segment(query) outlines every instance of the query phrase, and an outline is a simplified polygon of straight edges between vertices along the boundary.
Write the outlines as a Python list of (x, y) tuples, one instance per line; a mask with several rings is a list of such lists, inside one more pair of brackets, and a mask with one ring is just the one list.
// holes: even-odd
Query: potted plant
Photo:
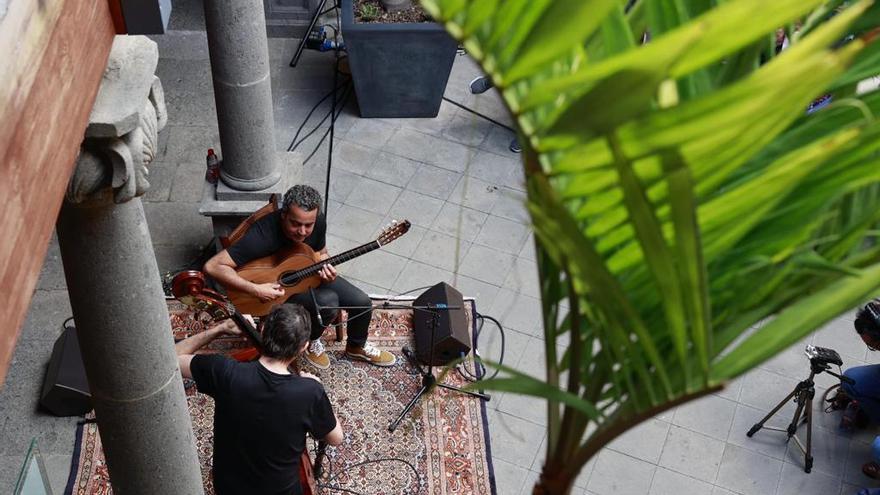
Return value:
[[(442, 26), (433, 22), (388, 22), (389, 16), (374, 3), (363, 3), (359, 0), (342, 0), (342, 29), (349, 57), (349, 63), (362, 118), (436, 117), (440, 106), (457, 48), (457, 42), (445, 32)], [(378, 22), (359, 22), (373, 15)], [(355, 2), (363, 6), (359, 12), (355, 12)]]

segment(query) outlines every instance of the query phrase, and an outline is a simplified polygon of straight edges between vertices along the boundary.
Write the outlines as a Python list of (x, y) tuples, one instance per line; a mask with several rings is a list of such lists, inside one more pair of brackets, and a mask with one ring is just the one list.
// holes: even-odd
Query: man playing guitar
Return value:
[[(235, 269), (250, 261), (275, 253), (296, 243), (303, 243), (316, 252), (322, 260), (329, 258), (326, 247), (326, 216), (321, 210), (321, 194), (308, 185), (297, 185), (290, 188), (284, 196), (281, 209), (269, 214), (255, 222), (240, 240), (211, 258), (204, 266), (204, 271), (225, 286), (250, 294), (264, 302), (282, 298), (286, 294), (278, 283), (254, 283), (242, 278)], [(317, 288), (291, 296), (288, 301), (298, 303), (307, 309), (311, 316), (311, 328), (310, 343), (305, 354), (306, 360), (319, 369), (329, 368), (330, 362), (320, 337), (325, 329), (321, 322), (329, 322), (336, 318), (337, 309), (322, 309), (319, 318), (315, 305), (315, 300), (322, 307), (352, 306), (369, 308), (372, 302), (367, 294), (337, 274), (333, 265), (325, 264), (318, 273), (322, 283)], [(375, 347), (367, 342), (368, 329), (371, 317), (371, 310), (350, 310), (354, 317), (350, 317), (347, 323), (347, 336), (346, 356), (381, 366), (392, 366), (397, 360), (393, 354)]]
[(198, 390), (215, 399), (214, 430), (213, 477), (217, 495), (248, 493), (302, 495), (304, 490), (299, 477), (299, 463), (306, 444), (306, 432), (334, 447), (344, 442), (344, 434), (323, 387), (316, 377), (307, 373), (293, 373), (289, 370), (307, 346), (310, 332), (308, 314), (300, 305), (284, 304), (272, 311), (262, 321), (261, 356), (257, 361), (238, 362), (219, 354), (193, 354), (219, 336), (241, 334), (240, 328), (231, 320), (227, 320), (177, 343), (175, 347), (182, 375), (195, 380)]

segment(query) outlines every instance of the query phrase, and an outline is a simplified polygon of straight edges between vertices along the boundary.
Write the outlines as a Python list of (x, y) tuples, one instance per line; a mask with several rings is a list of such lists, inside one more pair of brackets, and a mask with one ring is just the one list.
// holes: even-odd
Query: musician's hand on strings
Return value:
[(322, 266), (318, 273), (321, 279), (327, 282), (333, 282), (337, 277), (337, 273), (336, 269), (329, 263)]
[(262, 302), (268, 302), (282, 296), (286, 293), (281, 289), (281, 285), (277, 283), (254, 284), (255, 296)]
[(242, 333), (237, 324), (231, 319), (226, 319), (211, 328), (216, 331), (221, 335), (239, 335)]

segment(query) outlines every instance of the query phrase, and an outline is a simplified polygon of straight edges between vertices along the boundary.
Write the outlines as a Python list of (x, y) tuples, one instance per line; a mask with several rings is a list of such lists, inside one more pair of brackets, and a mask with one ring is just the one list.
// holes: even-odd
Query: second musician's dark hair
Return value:
[(262, 321), (262, 352), (264, 356), (285, 361), (297, 356), (303, 346), (309, 339), (311, 331), (310, 317), (307, 312), (301, 305), (294, 303), (284, 303), (272, 310)]
[(875, 339), (880, 340), (880, 301), (874, 300), (868, 303), (857, 312), (854, 324), (857, 333), (862, 334), (867, 334)]

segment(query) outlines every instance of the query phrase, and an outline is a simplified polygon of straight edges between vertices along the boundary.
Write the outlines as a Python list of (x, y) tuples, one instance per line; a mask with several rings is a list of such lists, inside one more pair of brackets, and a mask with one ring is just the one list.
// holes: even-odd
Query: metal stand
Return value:
[[(747, 436), (750, 437), (763, 428), (770, 430), (783, 432), (787, 434), (787, 441), (793, 438), (804, 455), (804, 471), (810, 474), (813, 464), (812, 447), (813, 399), (815, 395), (815, 389), (814, 376), (822, 372), (826, 372), (842, 380), (849, 380), (849, 379), (831, 371), (827, 364), (818, 363), (811, 361), (811, 371), (808, 378), (798, 383), (793, 391), (784, 398), (762, 419), (748, 430)], [(793, 399), (797, 405), (791, 422), (784, 428), (765, 426), (766, 422), (788, 402)], [(806, 440), (806, 446), (802, 443), (796, 434), (801, 423), (807, 423)]]
[[(482, 393), (464, 390), (457, 387), (438, 382), (433, 373), (434, 351), (435, 336), (439, 318), (438, 310), (448, 310), (461, 309), (461, 306), (433, 305), (420, 306), (406, 305), (396, 305), (386, 302), (378, 306), (319, 306), (315, 299), (315, 306), (319, 316), (321, 309), (349, 310), (384, 309), (407, 309), (428, 311), (432, 313), (431, 327), (430, 354), (427, 368), (422, 367), (411, 350), (406, 347), (403, 348), (403, 353), (410, 365), (417, 369), (421, 377), (422, 386), (397, 417), (388, 427), (388, 432), (394, 432), (402, 420), (413, 408), (424, 395), (428, 393), (436, 386), (478, 398), (486, 401), (490, 400), (490, 395)], [(319, 317), (319, 321), (323, 326), (323, 322)]]
[(305, 46), (306, 41), (317, 23), (319, 17), (335, 9), (340, 7), (339, 0), (334, 0), (333, 6), (325, 10), (324, 8), (328, 0), (321, 0), (317, 7), (304, 36), (299, 43), (294, 55), (289, 64), (290, 67), (295, 67), (297, 64)]
[(460, 307), (443, 305), (439, 306), (428, 305), (423, 307), (415, 306), (409, 306), (414, 309), (430, 311), (432, 315), (431, 326), (430, 353), (427, 369), (423, 368), (418, 362), (415, 356), (411, 350), (404, 348), (403, 352), (412, 366), (418, 369), (422, 379), (422, 385), (420, 389), (394, 421), (388, 427), (388, 432), (394, 432), (402, 420), (413, 408), (423, 396), (431, 391), (436, 385), (446, 389), (476, 397), (487, 401), (491, 399), (489, 395), (477, 392), (468, 391), (449, 385), (443, 383), (439, 383), (433, 373), (434, 351), (435, 335), (438, 324), (439, 316), (438, 309), (446, 310), (457, 309), (461, 309)]

